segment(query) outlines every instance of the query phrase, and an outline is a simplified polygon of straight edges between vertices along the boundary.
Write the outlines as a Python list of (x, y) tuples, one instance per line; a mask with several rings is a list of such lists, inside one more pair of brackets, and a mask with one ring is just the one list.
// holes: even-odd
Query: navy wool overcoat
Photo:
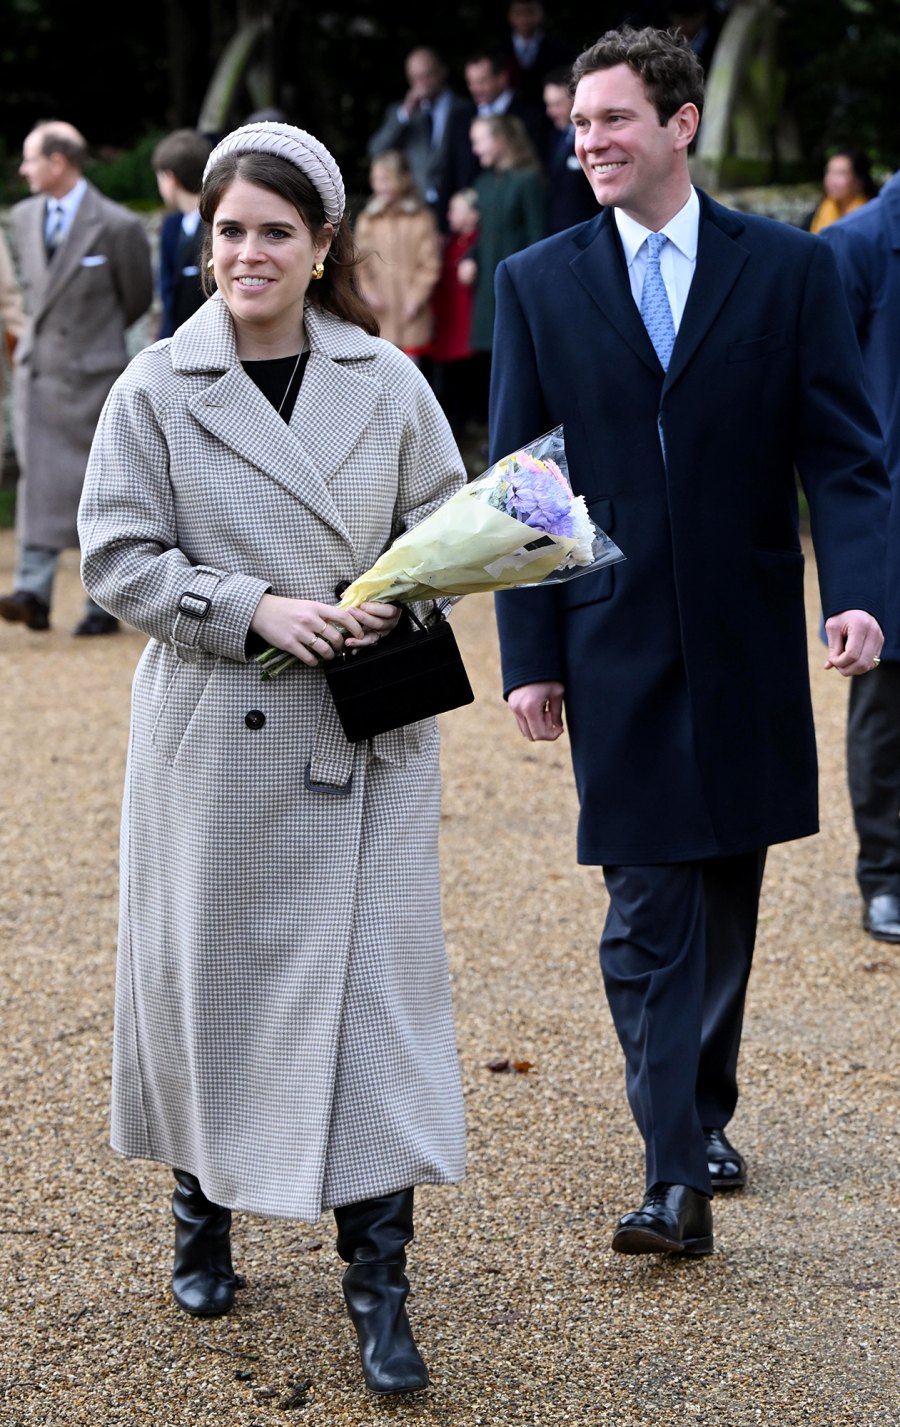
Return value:
[(858, 607), (882, 619), (889, 495), (877, 423), (865, 392), (859, 351), (832, 254), (816, 237), (772, 220), (737, 214), (702, 195), (696, 271), (667, 374), (658, 362), (632, 297), (615, 221), (610, 210), (509, 258), (496, 271), (497, 317), (491, 399), (491, 456), (493, 460), (562, 422), (573, 486), (625, 554), (626, 561), (560, 586), (509, 592), (496, 596), (505, 693), (530, 681), (561, 680), (580, 805), (578, 852), (583, 863), (658, 863), (737, 853), (817, 831), (817, 775), (798, 508), (798, 475), (808, 500), (822, 607), (826, 616)]

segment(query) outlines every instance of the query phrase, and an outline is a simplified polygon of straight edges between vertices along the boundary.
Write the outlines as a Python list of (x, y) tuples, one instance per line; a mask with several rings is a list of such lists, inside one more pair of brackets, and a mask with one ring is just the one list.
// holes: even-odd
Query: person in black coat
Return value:
[(481, 167), (470, 141), (471, 124), (474, 118), (506, 114), (521, 119), (529, 139), (539, 156), (545, 152), (549, 123), (541, 105), (525, 99), (514, 89), (508, 57), (500, 51), (479, 50), (471, 54), (463, 69), (470, 100), (468, 107), (455, 113), (448, 120), (442, 168), (438, 188), (437, 216), (442, 229), (446, 232), (446, 212), (452, 194), (473, 186)]
[(511, 82), (516, 91), (526, 100), (535, 105), (541, 105), (545, 77), (552, 70), (563, 66), (570, 67), (577, 54), (577, 46), (559, 36), (547, 28), (545, 8), (538, 0), (511, 0), (507, 13), (509, 37), (503, 49), (507, 57)]
[(876, 677), (852, 683), (850, 694), (847, 730), (848, 782), (858, 842), (856, 875), (863, 902), (863, 927), (876, 940), (900, 944), (900, 177), (898, 173), (882, 188), (879, 197), (823, 229), (822, 238), (834, 252), (861, 347), (870, 394), (884, 434), (887, 467), (893, 490), (888, 539), (887, 616), (883, 660)]
[(182, 128), (171, 132), (155, 146), (151, 159), (161, 198), (170, 210), (161, 224), (159, 243), (159, 293), (162, 311), (157, 338), (170, 337), (181, 324), (196, 311), (205, 299), (202, 283), (200, 256), (204, 234), (198, 206), (204, 168), (211, 149), (210, 140), (194, 128)]
[(544, 83), (543, 96), (546, 112), (553, 126), (552, 134), (545, 152), (544, 162), (546, 173), (546, 234), (550, 235), (588, 219), (596, 214), (596, 201), (574, 149), (575, 129), (571, 121), (572, 96), (569, 91), (570, 65), (549, 71)]
[(703, 69), (683, 38), (650, 28), (608, 31), (573, 67), (576, 150), (601, 210), (595, 217), (508, 258), (497, 266), (489, 457), (493, 461), (562, 423), (572, 485), (626, 556), (623, 562), (564, 584), (496, 595), (504, 691), (522, 734), (531, 741), (559, 738), (565, 709), (579, 799), (578, 858), (602, 867), (609, 903), (599, 954), (609, 1003), (625, 1058), (628, 1099), (645, 1144), (645, 1196), (640, 1208), (620, 1219), (611, 1246), (622, 1253), (710, 1253), (714, 1246), (710, 1195), (745, 1183), (746, 1163), (724, 1133), (738, 1101), (737, 1061), (767, 847), (817, 832), (817, 775), (796, 473), (807, 495), (828, 644), (825, 667), (868, 679), (882, 648), (889, 493), (878, 423), (864, 388), (862, 361), (833, 256), (824, 242), (787, 224), (731, 211), (692, 187), (687, 160), (703, 103)]
[(440, 184), (446, 161), (446, 147), (455, 116), (463, 126), (469, 124), (473, 110), (471, 100), (455, 93), (449, 85), (447, 67), (438, 53), (430, 47), (420, 46), (410, 51), (405, 60), (405, 72), (408, 86), (405, 95), (386, 109), (380, 126), (368, 141), (367, 150), (370, 161), (388, 151), (397, 150), (404, 153), (420, 195), (436, 213), (441, 199)]

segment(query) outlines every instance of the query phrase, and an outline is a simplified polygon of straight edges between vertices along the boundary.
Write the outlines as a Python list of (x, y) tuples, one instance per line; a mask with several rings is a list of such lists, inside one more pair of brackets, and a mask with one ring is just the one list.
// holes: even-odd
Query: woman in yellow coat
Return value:
[(876, 196), (879, 190), (870, 170), (868, 157), (859, 150), (841, 149), (830, 156), (826, 165), (823, 181), (824, 196), (805, 224), (809, 231), (817, 233), (848, 213), (862, 206)]

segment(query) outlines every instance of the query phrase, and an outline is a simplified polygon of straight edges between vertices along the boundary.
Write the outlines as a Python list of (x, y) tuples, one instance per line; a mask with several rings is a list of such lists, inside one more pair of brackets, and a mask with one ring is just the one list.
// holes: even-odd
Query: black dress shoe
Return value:
[(119, 628), (119, 622), (115, 617), (103, 612), (93, 612), (84, 616), (80, 623), (73, 630), (73, 636), (94, 636), (112, 634), (117, 632)]
[(862, 923), (865, 930), (876, 939), (892, 943), (900, 943), (900, 896), (889, 894), (880, 894), (875, 896), (867, 903)]
[(696, 1256), (710, 1254), (715, 1250), (710, 1199), (685, 1185), (659, 1183), (651, 1187), (646, 1193), (640, 1210), (627, 1214), (620, 1220), (612, 1241), (612, 1250), (629, 1254), (658, 1253), (681, 1254)]
[(729, 1142), (723, 1130), (715, 1128), (708, 1128), (703, 1131), (709, 1171), (714, 1192), (727, 1189), (741, 1188), (745, 1186), (747, 1174), (745, 1160)]
[(47, 630), (49, 626), (49, 606), (37, 596), (28, 591), (19, 590), (0, 598), (0, 618), (8, 622), (22, 622), (31, 630)]

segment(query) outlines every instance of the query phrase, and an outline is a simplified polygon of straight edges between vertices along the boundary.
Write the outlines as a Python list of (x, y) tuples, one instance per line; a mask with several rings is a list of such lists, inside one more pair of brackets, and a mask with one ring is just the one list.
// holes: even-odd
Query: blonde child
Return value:
[(378, 318), (381, 335), (418, 362), (428, 350), (433, 322), (430, 301), (441, 270), (440, 242), (435, 218), (415, 187), (406, 159), (399, 151), (389, 150), (375, 158), (370, 169), (371, 196), (356, 224), (355, 237), (362, 256), (359, 272), (360, 291)]

